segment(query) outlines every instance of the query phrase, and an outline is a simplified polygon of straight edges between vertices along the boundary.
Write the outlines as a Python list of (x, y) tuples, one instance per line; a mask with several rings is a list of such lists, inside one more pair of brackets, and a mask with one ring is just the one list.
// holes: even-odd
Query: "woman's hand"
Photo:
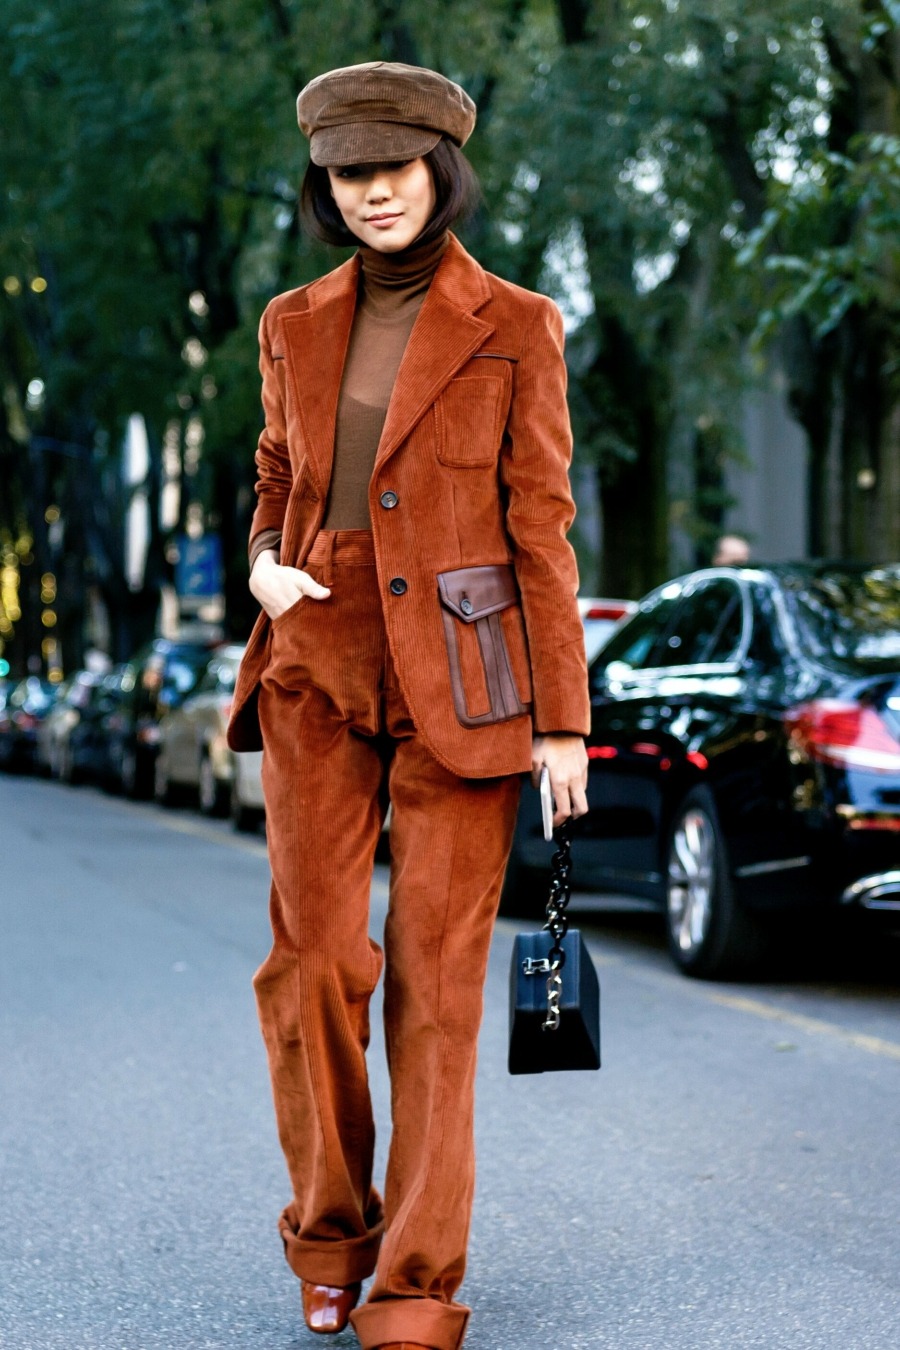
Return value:
[(249, 584), (251, 592), (259, 602), (271, 620), (277, 619), (302, 597), (307, 597), (317, 600), (327, 599), (331, 593), (330, 589), (319, 584), (307, 573), (299, 569), (280, 565), (275, 551), (270, 549), (262, 552), (257, 556), (251, 572)]
[(534, 737), (532, 752), (532, 783), (535, 788), (539, 787), (541, 768), (546, 766), (549, 772), (550, 783), (556, 809), (553, 819), (554, 828), (560, 825), (570, 816), (578, 817), (588, 813), (586, 793), (588, 768), (588, 760), (583, 737), (561, 733)]

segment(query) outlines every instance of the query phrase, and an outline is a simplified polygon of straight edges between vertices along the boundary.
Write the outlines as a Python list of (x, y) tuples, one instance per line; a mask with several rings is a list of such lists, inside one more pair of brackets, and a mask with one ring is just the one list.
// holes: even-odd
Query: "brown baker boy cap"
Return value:
[(465, 143), (474, 128), (477, 109), (463, 88), (431, 69), (390, 62), (371, 62), (332, 70), (319, 76), (306, 85), (297, 99), (298, 121), (302, 132), (310, 141), (310, 156), (315, 165), (337, 167), (357, 164), (408, 161), (426, 155), (445, 135), (459, 147)]

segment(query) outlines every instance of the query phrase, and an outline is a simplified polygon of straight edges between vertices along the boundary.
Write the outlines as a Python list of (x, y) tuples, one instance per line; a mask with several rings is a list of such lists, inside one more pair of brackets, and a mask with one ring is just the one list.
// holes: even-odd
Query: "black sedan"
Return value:
[(139, 651), (120, 671), (109, 692), (109, 705), (101, 718), (99, 734), (103, 741), (108, 780), (129, 796), (149, 797), (153, 788), (156, 757), (160, 740), (160, 719), (167, 710), (177, 705), (196, 688), (212, 655), (213, 646), (210, 642), (156, 638)]
[[(665, 912), (671, 956), (685, 974), (715, 979), (752, 967), (763, 954), (781, 916), (845, 907), (900, 911), (900, 566), (808, 565), (702, 570), (668, 583), (647, 596), (632, 617), (617, 629), (590, 665), (592, 725), (589, 741), (589, 813), (577, 825), (573, 857), (578, 886), (652, 901)], [(537, 793), (525, 791), (504, 893), (503, 912), (536, 915), (542, 905), (550, 847), (542, 839)]]

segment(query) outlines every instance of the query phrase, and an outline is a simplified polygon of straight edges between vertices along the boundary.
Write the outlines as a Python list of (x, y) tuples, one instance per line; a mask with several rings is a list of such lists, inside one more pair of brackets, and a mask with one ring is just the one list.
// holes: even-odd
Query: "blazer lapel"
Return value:
[(403, 441), (460, 368), (494, 331), (493, 326), (472, 313), (490, 298), (490, 290), (483, 270), (452, 235), (447, 250), (439, 265), (415, 323), (398, 372), (376, 458), (376, 467), (381, 465)]
[(359, 260), (356, 255), (308, 290), (308, 309), (283, 315), (281, 321), (286, 360), (311, 471), (323, 495), (327, 494), (331, 477), (337, 408), (341, 381), (357, 299)]

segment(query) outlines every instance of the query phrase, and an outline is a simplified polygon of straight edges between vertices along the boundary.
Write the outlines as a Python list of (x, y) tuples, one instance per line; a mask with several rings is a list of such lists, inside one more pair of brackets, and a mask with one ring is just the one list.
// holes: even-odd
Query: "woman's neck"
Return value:
[(361, 303), (372, 312), (383, 315), (393, 313), (424, 297), (448, 244), (449, 237), (446, 232), (437, 238), (394, 253), (386, 253), (364, 246), (360, 247), (361, 269), (360, 277)]

